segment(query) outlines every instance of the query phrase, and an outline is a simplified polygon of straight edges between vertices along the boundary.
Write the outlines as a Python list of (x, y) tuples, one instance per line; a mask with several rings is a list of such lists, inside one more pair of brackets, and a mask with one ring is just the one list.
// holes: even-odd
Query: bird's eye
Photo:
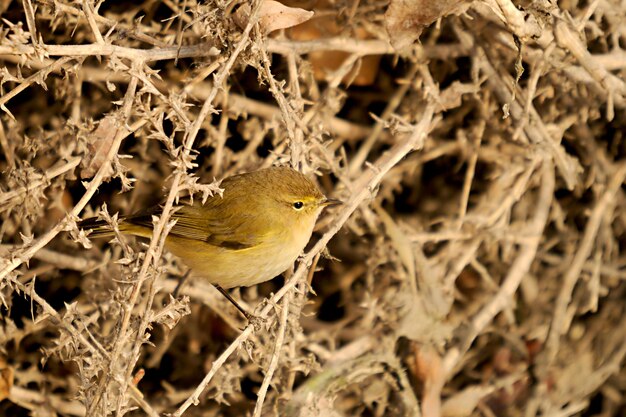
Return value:
[(302, 201), (297, 201), (293, 203), (293, 208), (296, 210), (301, 210), (303, 208), (304, 204)]

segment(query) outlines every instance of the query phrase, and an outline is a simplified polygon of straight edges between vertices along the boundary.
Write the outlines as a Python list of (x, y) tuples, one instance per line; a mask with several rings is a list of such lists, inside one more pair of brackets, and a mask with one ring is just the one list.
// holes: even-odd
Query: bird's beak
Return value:
[(341, 205), (344, 203), (340, 200), (331, 198), (324, 198), (326, 199), (319, 204), (323, 207), (327, 207)]

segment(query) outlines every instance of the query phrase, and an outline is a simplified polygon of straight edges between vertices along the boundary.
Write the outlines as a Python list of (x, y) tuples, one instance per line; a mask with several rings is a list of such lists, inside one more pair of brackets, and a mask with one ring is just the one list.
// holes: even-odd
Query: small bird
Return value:
[[(316, 221), (323, 208), (340, 204), (339, 200), (326, 198), (316, 185), (303, 174), (289, 167), (273, 167), (226, 178), (222, 182), (223, 196), (213, 195), (204, 204), (196, 200), (192, 205), (184, 205), (171, 215), (177, 222), (166, 237), (165, 246), (169, 251), (181, 258), (195, 276), (212, 284), (233, 301), (223, 289), (241, 286), (250, 286), (269, 280), (287, 270), (302, 252), (310, 238)], [(119, 229), (122, 233), (144, 237), (152, 237), (152, 216), (160, 214), (161, 208), (155, 207), (150, 210), (120, 218)], [(113, 237), (113, 232), (104, 221), (91, 218), (80, 222), (79, 226), (92, 231), (90, 237)], [(248, 315), (237, 305), (244, 315)]]

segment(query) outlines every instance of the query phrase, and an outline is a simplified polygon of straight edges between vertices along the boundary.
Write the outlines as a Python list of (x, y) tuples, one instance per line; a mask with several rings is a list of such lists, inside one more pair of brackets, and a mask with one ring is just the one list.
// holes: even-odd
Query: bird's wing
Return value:
[(255, 246), (260, 243), (260, 240), (266, 232), (263, 222), (259, 223), (255, 217), (249, 213), (243, 213), (239, 212), (236, 216), (232, 215), (232, 210), (216, 210), (213, 205), (204, 206), (196, 205), (192, 206), (185, 206), (173, 216), (178, 221), (170, 233), (178, 236), (201, 240), (216, 246), (232, 249), (243, 249)]
[[(173, 236), (202, 241), (215, 246), (231, 249), (243, 249), (256, 246), (269, 231), (267, 223), (252, 213), (240, 213), (236, 216), (232, 215), (233, 211), (218, 204), (212, 204), (210, 200), (206, 206), (198, 204), (180, 207), (172, 216), (176, 223), (169, 234)], [(157, 208), (148, 213), (130, 217), (125, 220), (136, 225), (152, 228), (152, 215), (161, 215), (161, 209)], [(222, 199), (217, 196), (212, 198)]]

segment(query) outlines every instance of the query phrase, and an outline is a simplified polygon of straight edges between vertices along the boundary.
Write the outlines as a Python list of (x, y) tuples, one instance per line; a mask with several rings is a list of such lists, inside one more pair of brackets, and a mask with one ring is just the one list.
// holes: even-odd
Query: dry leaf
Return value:
[(408, 369), (422, 382), (422, 413), (424, 417), (439, 417), (441, 414), (441, 391), (445, 383), (445, 373), (443, 369), (442, 358), (432, 345), (413, 343), (411, 345), (411, 354), (407, 360)]
[(439, 1), (423, 0), (392, 0), (385, 14), (385, 26), (391, 43), (395, 49), (400, 50), (412, 44), (418, 39), (421, 34), (423, 29), (433, 23), (441, 17), (454, 13), (456, 14), (464, 12), (473, 0), (443, 0)]
[[(343, 28), (338, 24), (335, 16), (325, 15), (310, 20), (289, 30), (288, 34), (289, 38), (301, 41), (317, 40), (339, 35)], [(341, 67), (341, 66), (351, 54), (347, 52), (328, 50), (311, 51), (308, 55), (308, 59), (313, 69), (314, 76), (316, 80), (326, 81), (329, 75)], [(360, 58), (360, 63), (345, 75), (342, 80), (343, 83), (358, 86), (368, 86), (374, 83), (379, 72), (381, 55), (367, 55)], [(360, 27), (355, 27), (353, 36), (357, 39), (364, 40), (375, 38), (368, 31)]]
[[(98, 127), (91, 134), (88, 138), (88, 142), (87, 146), (90, 152), (83, 158), (81, 176), (83, 179), (93, 177), (106, 160), (106, 157), (113, 143), (120, 126), (120, 124), (116, 115), (108, 115), (99, 122)], [(111, 168), (107, 176), (111, 175), (113, 171)]]
[[(264, 0), (261, 5), (258, 14), (258, 23), (261, 30), (265, 34), (270, 33), (276, 30), (287, 28), (295, 26), (312, 18), (314, 14), (314, 11), (309, 11), (299, 8), (288, 7), (276, 1), (270, 0)], [(235, 21), (242, 29), (246, 27), (249, 22), (251, 12), (251, 8), (249, 4), (244, 4), (238, 8), (234, 15)]]
[(0, 401), (1, 401), (9, 397), (12, 386), (13, 386), (14, 374), (13, 368), (9, 366), (3, 358), (0, 358)]

